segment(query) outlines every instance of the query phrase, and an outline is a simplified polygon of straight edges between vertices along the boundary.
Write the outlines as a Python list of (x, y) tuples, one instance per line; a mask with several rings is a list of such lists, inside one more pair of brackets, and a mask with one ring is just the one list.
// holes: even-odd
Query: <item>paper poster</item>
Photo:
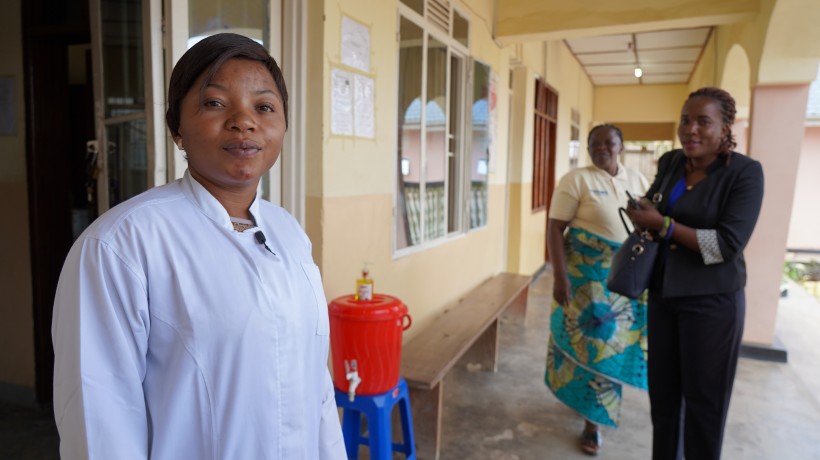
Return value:
[(489, 107), (488, 108), (488, 144), (489, 170), (494, 173), (496, 169), (496, 140), (497, 118), (497, 76), (495, 72), (490, 71), (488, 102)]
[(354, 79), (355, 83), (354, 88), (354, 132), (357, 137), (371, 138), (375, 138), (374, 115), (374, 81), (372, 78), (360, 75), (355, 75)]
[(364, 72), (370, 72), (370, 31), (368, 27), (346, 16), (343, 16), (341, 27), (341, 60), (343, 64), (355, 68)]
[(354, 135), (353, 110), (353, 78), (352, 73), (338, 69), (333, 69), (331, 76), (331, 134), (340, 135)]

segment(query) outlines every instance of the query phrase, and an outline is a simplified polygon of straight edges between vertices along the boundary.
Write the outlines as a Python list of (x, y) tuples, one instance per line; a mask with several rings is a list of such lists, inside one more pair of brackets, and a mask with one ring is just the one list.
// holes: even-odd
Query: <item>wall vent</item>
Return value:
[(427, 0), (426, 5), (426, 12), (427, 20), (449, 36), (450, 35), (451, 21), (451, 12), (452, 8), (449, 0)]

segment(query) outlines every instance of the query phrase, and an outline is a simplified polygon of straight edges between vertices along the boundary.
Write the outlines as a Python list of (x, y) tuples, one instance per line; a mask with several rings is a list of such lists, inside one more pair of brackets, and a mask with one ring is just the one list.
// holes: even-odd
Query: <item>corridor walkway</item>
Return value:
[[(497, 374), (470, 371), (467, 363), (460, 363), (445, 382), (442, 460), (565, 460), (590, 458), (580, 451), (577, 440), (583, 426), (583, 419), (560, 403), (543, 384), (552, 278), (547, 271), (537, 279), (531, 288), (525, 325), (507, 322), (502, 327), (499, 370)], [(789, 460), (820, 459), (820, 304), (796, 285), (791, 284), (788, 298), (781, 299), (776, 333), (788, 351), (789, 364), (741, 359), (733, 394), (722, 458), (729, 460)], [(648, 397), (644, 392), (626, 387), (619, 430), (604, 430), (602, 449), (598, 458), (624, 460), (651, 458), (651, 427)]]

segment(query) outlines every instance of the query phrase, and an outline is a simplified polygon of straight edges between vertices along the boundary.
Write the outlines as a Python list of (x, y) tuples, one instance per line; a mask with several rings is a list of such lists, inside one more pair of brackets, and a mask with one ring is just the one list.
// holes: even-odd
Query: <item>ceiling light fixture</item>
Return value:
[[(628, 49), (633, 53), (634, 57), (634, 77), (640, 79), (643, 74), (642, 68), (641, 70), (637, 46), (637, 36), (633, 33), (630, 41), (628, 45)], [(642, 84), (642, 80), (638, 82)]]

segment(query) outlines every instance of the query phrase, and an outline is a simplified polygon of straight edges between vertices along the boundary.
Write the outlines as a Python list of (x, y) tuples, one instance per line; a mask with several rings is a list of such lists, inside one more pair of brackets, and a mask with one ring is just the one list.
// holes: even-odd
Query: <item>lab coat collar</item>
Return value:
[[(196, 206), (208, 217), (218, 225), (233, 232), (233, 226), (231, 222), (230, 217), (226, 210), (218, 200), (203, 186), (191, 176), (190, 172), (186, 169), (181, 182), (183, 189)], [(259, 218), (260, 214), (259, 196), (257, 194), (250, 206), (249, 210), (257, 226), (260, 226)]]

